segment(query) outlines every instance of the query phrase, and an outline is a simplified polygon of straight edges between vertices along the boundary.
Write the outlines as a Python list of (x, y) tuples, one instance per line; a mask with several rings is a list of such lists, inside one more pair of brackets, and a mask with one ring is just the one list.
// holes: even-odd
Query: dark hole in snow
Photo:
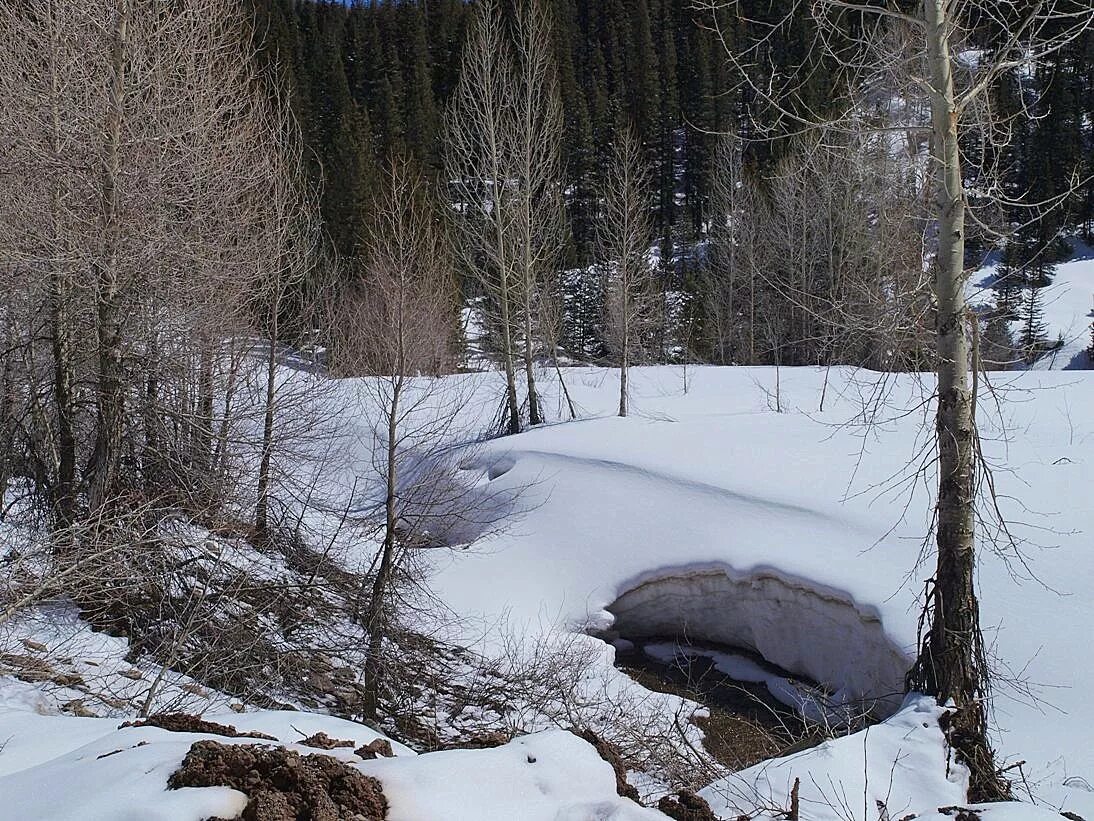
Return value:
[[(790, 707), (774, 698), (764, 684), (735, 678), (722, 670), (717, 662), (730, 658), (758, 666), (762, 663), (739, 648), (707, 645), (683, 645), (670, 637), (617, 641), (616, 666), (646, 689), (682, 696), (705, 707), (705, 711), (690, 718), (704, 733), (704, 746), (713, 757), (731, 769), (745, 768), (761, 761), (813, 746), (826, 738), (822, 727), (804, 720)], [(771, 676), (782, 675), (789, 681), (794, 678), (771, 667)], [(803, 687), (816, 686), (809, 682), (797, 681)]]
[(487, 471), (488, 480), (493, 481), (503, 476), (515, 467), (515, 460), (507, 457), (494, 461), (489, 467)]
[(900, 706), (907, 655), (888, 639), (878, 618), (846, 598), (767, 572), (739, 577), (719, 569), (669, 574), (644, 583), (621, 595), (608, 609), (614, 617), (613, 627), (598, 636), (616, 646), (616, 665), (646, 688), (681, 695), (706, 706), (711, 714), (693, 720), (704, 732), (708, 750), (730, 767), (741, 767), (817, 744), (834, 730), (859, 727), (892, 714)]

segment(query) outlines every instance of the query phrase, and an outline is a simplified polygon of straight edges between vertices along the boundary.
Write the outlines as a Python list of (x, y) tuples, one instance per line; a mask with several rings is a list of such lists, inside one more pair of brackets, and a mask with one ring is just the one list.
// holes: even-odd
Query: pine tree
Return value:
[(433, 169), (439, 167), (439, 118), (434, 95), (425, 17), (417, 3), (410, 3), (398, 7), (402, 17), (401, 40), (409, 47), (404, 50), (403, 77), (403, 122), (405, 126), (404, 138), (407, 150), (421, 162), (424, 167)]
[(1019, 345), (1027, 362), (1032, 363), (1044, 352), (1047, 346), (1047, 329), (1044, 322), (1041, 304), (1041, 287), (1034, 286), (1027, 289), (1020, 316), (1022, 324), (1019, 340)]
[(1001, 317), (1011, 320), (1018, 318), (1018, 308), (1022, 298), (1021, 275), (1004, 263), (999, 266), (996, 279), (991, 286), (995, 292), (995, 312)]

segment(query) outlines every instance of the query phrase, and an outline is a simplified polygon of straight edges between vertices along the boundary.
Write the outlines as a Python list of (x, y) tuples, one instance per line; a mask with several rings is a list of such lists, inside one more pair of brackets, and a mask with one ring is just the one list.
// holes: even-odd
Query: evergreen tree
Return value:
[[(705, 235), (717, 133), (736, 132), (748, 143), (747, 165), (770, 170), (788, 148), (785, 140), (749, 140), (754, 111), (745, 89), (732, 92), (728, 59), (710, 27), (709, 12), (697, 10), (690, 0), (550, 0), (556, 31), (556, 56), (564, 117), (563, 135), (569, 236), (564, 265), (579, 270), (591, 262), (597, 207), (596, 193), (610, 168), (610, 148), (622, 123), (634, 123), (645, 148), (652, 177), (651, 210), (670, 286), (686, 289), (681, 249)], [(438, 121), (456, 86), (471, 5), (463, 0), (247, 0), (256, 15), (255, 32), (263, 58), (277, 61), (305, 135), (313, 177), (337, 190), (323, 192), (323, 215), (339, 250), (350, 254), (370, 197), (371, 178), (378, 159), (397, 149), (410, 153), (427, 169), (436, 169), (442, 147)], [(1019, 279), (1047, 280), (1053, 263), (1068, 251), (1063, 237), (1077, 227), (1094, 239), (1094, 183), (1069, 194), (1071, 184), (1094, 173), (1094, 82), (1094, 32), (1086, 32), (1030, 77), (1013, 71), (999, 79), (992, 104), (1001, 115), (1015, 114), (1013, 143), (994, 159), (1005, 169), (1008, 193), (1055, 204), (1047, 219), (1020, 232), (1007, 259)], [(752, 4), (747, 18), (737, 19), (718, 11), (724, 42), (741, 51), (763, 44), (778, 66), (809, 65), (809, 84), (802, 102), (814, 116), (836, 105), (832, 62), (812, 47), (815, 35), (809, 15), (789, 15), (792, 0), (767, 0)], [(1029, 222), (1029, 212), (1006, 215), (1015, 225)], [(993, 35), (989, 31), (981, 46), (990, 50)], [(1013, 294), (1000, 295), (1007, 311)], [(991, 153), (993, 145), (966, 147)]]
[(1019, 339), (1019, 345), (1027, 362), (1033, 363), (1047, 348), (1047, 329), (1044, 322), (1041, 304), (1041, 287), (1034, 286), (1027, 289), (1023, 302), (1020, 319), (1022, 324)]
[(432, 73), (430, 67), (431, 57), (426, 32), (426, 18), (417, 2), (398, 6), (402, 19), (400, 41), (408, 46), (403, 52), (403, 114), (405, 149), (427, 168), (439, 168), (439, 120), (434, 93)]
[(1013, 320), (1018, 318), (1018, 310), (1022, 297), (1023, 274), (1013, 267), (1005, 254), (997, 269), (996, 276), (992, 283), (992, 287), (995, 293), (995, 313), (1006, 320)]

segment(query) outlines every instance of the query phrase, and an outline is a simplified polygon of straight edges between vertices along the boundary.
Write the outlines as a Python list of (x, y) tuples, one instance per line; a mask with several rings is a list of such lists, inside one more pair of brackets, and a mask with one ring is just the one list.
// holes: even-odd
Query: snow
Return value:
[(75, 702), (98, 715), (128, 716), (141, 707), (151, 686), (162, 677), (153, 706), (157, 711), (182, 711), (226, 709), (234, 699), (204, 687), (189, 677), (174, 672), (164, 675), (161, 667), (143, 660), (133, 662), (127, 661), (128, 643), (125, 639), (92, 630), (72, 605), (59, 603), (26, 610), (0, 628), (0, 670), (20, 669), (19, 665), (43, 664), (48, 675), (33, 687), (0, 686), (0, 707), (17, 706), (44, 712), (55, 711)]
[(388, 821), (423, 821), (430, 819), (449, 821), (481, 821), (485, 819), (517, 819), (531, 821), (664, 821), (664, 816), (611, 794), (615, 777), (611, 766), (600, 758), (594, 749), (567, 732), (554, 731), (522, 737), (504, 746), (485, 750), (457, 750), (433, 753), (410, 760), (375, 760), (363, 764), (360, 769), (382, 781), (389, 806)]
[[(496, 749), (434, 753), (417, 757), (395, 742), (396, 758), (363, 762), (346, 749), (319, 751), (290, 742), (317, 731), (363, 744), (382, 736), (361, 725), (318, 715), (274, 711), (229, 716), (206, 716), (210, 720), (275, 735), (284, 745), (305, 755), (318, 753), (335, 756), (378, 778), (390, 803), (390, 821), (454, 821), (509, 818), (530, 821), (638, 821), (663, 817), (615, 794), (615, 774), (590, 745), (571, 734), (557, 731), (524, 737)], [(0, 802), (4, 817), (54, 821), (199, 821), (211, 817), (235, 817), (245, 808), (246, 796), (230, 788), (167, 789), (168, 780), (194, 742), (209, 738), (224, 744), (267, 744), (272, 742), (189, 733), (175, 733), (149, 727), (119, 729), (117, 720), (43, 716), (27, 711), (0, 711), (0, 738), (7, 739), (0, 754)]]
[[(915, 650), (923, 583), (930, 572), (932, 381), (927, 375), (881, 375), (844, 368), (689, 368), (686, 393), (680, 367), (632, 369), (632, 418), (616, 418), (616, 372), (607, 369), (565, 368), (564, 377), (584, 420), (545, 426), (467, 451), (459, 475), (474, 499), (512, 500), (504, 525), (453, 534), (460, 550), (430, 550), (436, 594), (459, 618), (447, 636), (477, 649), (496, 650), (518, 636), (526, 649), (572, 640), (594, 658), (586, 685), (622, 695), (639, 688), (613, 666), (612, 638), (674, 635), (745, 647), (792, 674), (814, 679), (838, 699), (880, 699), (884, 725), (720, 780), (704, 793), (724, 809), (785, 803), (795, 777), (810, 819), (877, 818), (876, 800), (884, 801), (894, 819), (916, 811), (924, 819), (964, 800), (961, 770), (947, 763), (934, 705), (918, 698), (900, 704), (901, 676)], [(995, 743), (1005, 763), (1021, 760), (1029, 787), (1042, 805), (1094, 818), (1094, 749), (1087, 738), (1094, 721), (1089, 625), (1094, 623), (1094, 557), (1088, 545), (1094, 526), (1094, 423), (1082, 409), (1094, 406), (1094, 379), (1082, 371), (1036, 370), (991, 375), (994, 394), (982, 393), (978, 417), (1001, 506), (1019, 548), (991, 543), (990, 509), (984, 507), (978, 580), (982, 618), (1000, 678), (994, 706)], [(118, 720), (50, 716), (61, 696), (44, 698), (42, 687), (0, 677), (0, 805), (14, 817), (113, 821), (133, 817), (185, 821), (238, 812), (241, 796), (228, 790), (164, 792), (166, 780), (196, 737), (146, 728), (118, 730)], [(654, 816), (615, 796), (611, 769), (573, 736), (541, 732), (495, 750), (447, 752), (358, 764), (383, 780), (395, 819), (639, 819)], [(1049, 334), (1065, 336), (1065, 348), (1037, 368), (1073, 366), (1085, 349), (1094, 279), (1094, 258), (1062, 264), (1044, 301)], [(10, 631), (0, 651), (28, 653), (14, 641), (33, 636), (67, 650), (82, 676), (97, 668), (129, 697), (119, 661), (125, 649), (60, 612)], [(318, 730), (363, 743), (378, 735), (359, 725), (307, 713), (247, 712), (220, 717), (224, 724), (267, 732), (288, 745)], [(363, 414), (344, 441), (357, 443), (331, 484), (369, 475), (371, 432), (353, 380), (338, 383), (334, 402)], [(469, 431), (478, 431), (497, 406), (497, 374), (454, 377)], [(783, 680), (728, 654), (715, 660), (732, 674), (781, 689)], [(1024, 805), (985, 809), (988, 821), (1038, 817), (1041, 810)], [(545, 371), (541, 383), (546, 407), (558, 407), (556, 376)], [(364, 540), (343, 550), (366, 565), (373, 543)], [(647, 702), (646, 709), (681, 704), (667, 696)]]
[[(922, 587), (931, 561), (916, 567), (930, 524), (930, 475), (918, 481), (913, 467), (930, 456), (929, 378), (807, 368), (780, 371), (782, 413), (773, 413), (774, 368), (690, 368), (689, 393), (682, 394), (679, 368), (636, 369), (633, 374), (635, 417), (610, 418), (615, 380), (609, 371), (581, 370), (566, 373), (571, 392), (582, 407), (602, 418), (551, 426), (493, 442), (468, 467), (484, 484), (525, 493), (527, 512), (507, 530), (481, 539), (472, 550), (438, 557), (436, 588), (455, 612), (532, 637), (560, 624), (574, 630), (609, 631), (615, 618), (609, 610), (627, 593), (654, 579), (675, 579), (680, 595), (665, 597), (648, 609), (686, 632), (701, 614), (707, 626), (725, 617), (727, 635), (751, 636), (751, 647), (791, 672), (806, 674), (837, 691), (891, 690), (900, 665), (914, 653)], [(1087, 492), (1094, 477), (1091, 423), (1076, 410), (1094, 403), (1094, 383), (1082, 373), (1030, 372), (992, 377), (1005, 404), (980, 403), (985, 455), (996, 466), (995, 482), (1025, 559), (1006, 549), (996, 558), (986, 540), (979, 578), (986, 636), (1004, 677), (1021, 679), (1011, 687), (1003, 682), (994, 704), (999, 747), (1006, 760), (1026, 759), (1030, 782), (1047, 800), (1094, 815), (1094, 796), (1078, 785), (1094, 781), (1094, 752), (1085, 739), (1094, 714), (1085, 686), (1091, 677), (1085, 625), (1094, 622), (1094, 570), (1085, 535), (1094, 528)], [(711, 591), (694, 580), (721, 574), (732, 580), (778, 579), (781, 583), (778, 607), (727, 609), (726, 585), (710, 600), (690, 596)], [(875, 424), (867, 428), (855, 422), (881, 382), (888, 387)], [(765, 627), (778, 627), (778, 641), (764, 642)], [(827, 376), (826, 410), (818, 411)]]
[(1094, 250), (1083, 247), (1083, 258), (1061, 263), (1056, 268), (1052, 284), (1042, 289), (1042, 309), (1050, 343), (1062, 338), (1064, 345), (1058, 350), (1052, 352), (1035, 364), (1036, 368), (1079, 369), (1088, 367), (1086, 352), (1091, 344), (1091, 320), (1094, 314)]
[[(733, 818), (742, 813), (760, 821), (785, 817), (772, 811), (754, 816), (755, 809), (786, 807), (794, 784), (798, 779), (801, 816), (814, 821), (873, 821), (879, 817), (902, 818), (964, 801), (968, 773), (960, 766), (947, 766), (945, 741), (938, 722), (940, 711), (931, 699), (912, 696), (895, 716), (885, 723), (789, 757), (765, 762), (712, 784), (700, 793), (717, 813)], [(888, 816), (879, 815), (880, 804), (887, 808)]]
[(55, 821), (198, 821), (210, 817), (233, 817), (241, 812), (247, 800), (241, 793), (225, 788), (166, 791), (167, 780), (198, 736), (168, 733), (150, 728), (117, 729), (116, 720), (45, 717), (27, 713), (6, 713), (0, 716), (0, 738), (7, 738), (0, 761), (0, 803), (8, 817)]
[[(737, 577), (730, 567), (707, 570), (686, 569), (650, 580), (628, 591), (611, 605), (615, 627), (628, 637), (684, 635), (691, 641), (710, 642), (751, 649), (776, 665), (834, 687), (834, 703), (881, 700), (882, 708), (899, 706), (904, 674), (911, 663), (906, 654), (888, 640), (877, 614), (860, 612), (848, 598), (802, 584), (792, 584), (778, 575), (761, 571)], [(786, 686), (761, 670), (757, 679), (747, 668), (738, 679), (766, 682), (773, 693), (789, 698)], [(812, 641), (807, 645), (800, 641), (803, 623), (808, 624)], [(790, 700), (793, 706), (803, 705), (798, 697)]]
[(1032, 806), (1027, 803), (998, 803), (985, 805), (962, 805), (958, 807), (944, 807), (935, 812), (927, 812), (917, 818), (917, 821), (954, 821), (960, 810), (972, 811), (980, 821), (1060, 821), (1061, 814), (1058, 810), (1046, 807)]
[[(1047, 340), (1051, 344), (1063, 342), (1058, 349), (1049, 352), (1029, 367), (1039, 370), (1081, 370), (1089, 368), (1091, 364), (1087, 352), (1091, 345), (1091, 324), (1094, 315), (1094, 249), (1073, 236), (1070, 240), (1073, 250), (1072, 259), (1055, 265), (1051, 284), (1041, 289), (1041, 305)], [(993, 305), (994, 295), (990, 287), (997, 274), (998, 262), (993, 261), (970, 278), (970, 298), (973, 304), (986, 306)], [(1020, 322), (1014, 322), (1011, 327), (1017, 333), (1020, 329)]]

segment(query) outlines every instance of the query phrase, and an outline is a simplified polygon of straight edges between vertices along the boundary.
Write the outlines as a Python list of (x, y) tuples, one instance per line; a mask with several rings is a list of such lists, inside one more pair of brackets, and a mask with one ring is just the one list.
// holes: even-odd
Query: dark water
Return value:
[[(746, 767), (768, 758), (784, 755), (814, 746), (827, 737), (820, 728), (803, 720), (794, 709), (774, 698), (764, 684), (737, 680), (716, 668), (714, 661), (702, 653), (711, 652), (745, 657), (767, 672), (816, 688), (816, 684), (794, 676), (745, 649), (707, 644), (683, 644), (670, 638), (627, 639), (622, 648), (616, 644), (616, 666), (647, 689), (682, 696), (709, 708), (710, 718), (696, 718), (694, 722), (704, 733), (704, 745), (709, 753), (725, 765), (735, 769)], [(659, 659), (645, 652), (646, 646), (678, 644), (682, 651), (672, 660)]]

